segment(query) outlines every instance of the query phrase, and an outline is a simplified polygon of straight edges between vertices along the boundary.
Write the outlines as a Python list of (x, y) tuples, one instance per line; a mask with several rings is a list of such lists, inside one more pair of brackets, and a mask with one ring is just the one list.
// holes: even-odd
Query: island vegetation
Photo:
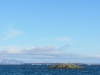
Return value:
[(59, 68), (57, 69), (62, 68), (65, 69), (63, 68), (74, 69), (84, 69), (84, 67), (82, 66), (77, 65), (73, 64), (56, 64), (58, 65), (53, 65), (49, 67), (52, 68)]

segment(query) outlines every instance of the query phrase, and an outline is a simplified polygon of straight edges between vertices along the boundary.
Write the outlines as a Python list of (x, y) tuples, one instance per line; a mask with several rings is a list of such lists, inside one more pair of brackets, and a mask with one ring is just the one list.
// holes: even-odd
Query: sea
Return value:
[(28, 65), (24, 64), (26, 65), (0, 65), (0, 75), (100, 75), (100, 65), (81, 65), (85, 67), (84, 69), (52, 69), (48, 67), (51, 65)]

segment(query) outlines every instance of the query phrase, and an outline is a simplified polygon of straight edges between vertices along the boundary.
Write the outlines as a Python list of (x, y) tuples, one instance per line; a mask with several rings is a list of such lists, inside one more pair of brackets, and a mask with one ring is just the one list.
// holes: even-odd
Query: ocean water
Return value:
[(100, 75), (100, 66), (98, 65), (84, 65), (85, 69), (51, 69), (50, 70), (49, 65), (0, 65), (0, 75)]

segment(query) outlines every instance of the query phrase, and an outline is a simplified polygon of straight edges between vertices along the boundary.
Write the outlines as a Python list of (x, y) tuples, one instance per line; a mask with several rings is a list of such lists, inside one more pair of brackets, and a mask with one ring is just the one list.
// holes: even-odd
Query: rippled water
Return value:
[(92, 66), (94, 65), (90, 66), (85, 66), (85, 69), (53, 69), (47, 68), (50, 66), (46, 65), (0, 65), (0, 75), (100, 75), (100, 66)]

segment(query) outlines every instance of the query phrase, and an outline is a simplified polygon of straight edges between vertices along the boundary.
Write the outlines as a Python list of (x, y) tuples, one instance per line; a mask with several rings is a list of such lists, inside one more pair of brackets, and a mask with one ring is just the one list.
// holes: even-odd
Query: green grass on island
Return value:
[(74, 69), (83, 69), (85, 67), (73, 64), (60, 64), (56, 65), (50, 66), (50, 68), (59, 68), (57, 69), (61, 68), (65, 68)]

